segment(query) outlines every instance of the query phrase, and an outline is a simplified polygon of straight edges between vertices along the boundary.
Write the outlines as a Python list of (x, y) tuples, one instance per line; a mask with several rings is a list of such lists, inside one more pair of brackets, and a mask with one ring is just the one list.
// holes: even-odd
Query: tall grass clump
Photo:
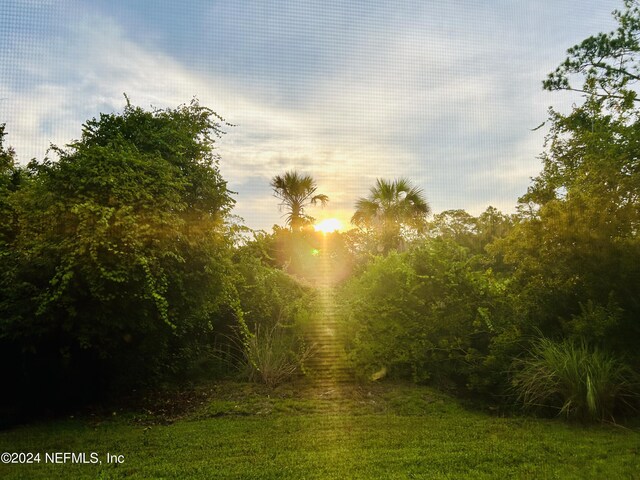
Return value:
[(253, 333), (244, 325), (240, 333), (242, 346), (243, 364), (249, 381), (263, 383), (269, 387), (274, 387), (292, 378), (296, 373), (304, 370), (304, 363), (313, 353), (315, 347), (306, 345), (293, 335), (290, 330), (279, 324), (269, 327), (258, 326)]
[(520, 400), (526, 408), (551, 408), (567, 418), (588, 421), (599, 421), (612, 420), (614, 412), (635, 407), (639, 398), (637, 376), (630, 368), (613, 355), (597, 348), (588, 346), (584, 341), (577, 342), (568, 340), (558, 342), (545, 338), (540, 338), (532, 346), (529, 357), (517, 360), (515, 364), (516, 370), (512, 384)]

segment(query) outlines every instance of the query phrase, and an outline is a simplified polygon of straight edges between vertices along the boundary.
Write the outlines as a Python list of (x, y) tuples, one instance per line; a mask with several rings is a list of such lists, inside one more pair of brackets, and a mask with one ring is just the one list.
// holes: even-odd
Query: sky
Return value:
[(539, 168), (546, 127), (532, 131), (546, 119), (549, 106), (566, 110), (581, 98), (570, 93), (542, 91), (541, 82), (566, 56), (566, 50), (590, 35), (616, 28), (611, 13), (623, 2), (604, 0), (525, 0), (355, 1), (319, 0), (302, 1), (120, 0), (1, 0), (0, 13), (0, 123), (6, 123), (7, 143), (15, 147), (20, 163), (43, 159), (50, 144), (64, 145), (80, 137), (83, 122), (104, 113), (121, 112), (126, 102), (124, 92), (137, 107), (175, 107), (196, 98), (233, 124), (216, 144), (220, 169), (236, 199), (235, 213), (251, 228), (268, 230), (285, 221), (269, 184), (271, 177), (292, 169), (313, 176), (330, 201), (327, 207), (308, 210), (318, 220), (335, 217), (348, 224), (357, 198), (366, 196), (377, 178), (408, 178), (422, 189), (434, 212), (462, 208), (477, 216), (490, 205), (511, 213)]

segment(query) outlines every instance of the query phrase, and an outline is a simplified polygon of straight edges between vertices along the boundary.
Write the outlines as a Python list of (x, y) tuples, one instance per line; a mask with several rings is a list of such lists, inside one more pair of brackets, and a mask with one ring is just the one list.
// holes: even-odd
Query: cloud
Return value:
[(316, 217), (337, 216), (348, 221), (356, 198), (366, 195), (375, 178), (408, 177), (423, 188), (435, 212), (456, 207), (479, 213), (490, 204), (511, 211), (538, 168), (544, 130), (530, 131), (546, 118), (547, 104), (568, 102), (539, 89), (541, 80), (563, 57), (565, 48), (585, 37), (578, 24), (589, 34), (606, 28), (592, 25), (612, 8), (605, 6), (587, 16), (571, 16), (572, 31), (558, 31), (564, 21), (553, 16), (553, 3), (545, 10), (525, 6), (505, 8), (416, 3), (415, 8), (353, 3), (328, 8), (322, 3), (261, 6), (193, 4), (189, 19), (166, 16), (161, 8), (143, 12), (131, 2), (100, 2), (93, 10), (82, 2), (35, 2), (11, 2), (28, 19), (9, 31), (12, 53), (0, 53), (0, 113), (21, 161), (42, 157), (50, 142), (62, 145), (80, 136), (82, 122), (101, 113), (122, 110), (125, 91), (133, 103), (141, 106), (174, 107), (196, 96), (234, 124), (218, 144), (222, 173), (238, 196), (236, 211), (251, 227), (266, 228), (282, 221), (268, 183), (272, 176), (293, 169), (315, 176), (320, 190), (332, 198), (327, 210), (311, 210)]
[[(243, 95), (240, 89), (230, 87), (224, 78), (191, 72), (169, 55), (143, 47), (131, 41), (118, 25), (106, 18), (89, 15), (80, 22), (67, 23), (52, 37), (21, 45), (19, 55), (22, 61), (13, 74), (0, 76), (0, 98), (5, 98), (1, 105), (4, 118), (8, 125), (8, 143), (14, 146), (22, 164), (32, 158), (42, 159), (50, 144), (63, 145), (80, 137), (82, 123), (102, 112), (122, 111), (125, 101), (123, 93), (127, 94), (133, 103), (142, 106), (173, 107), (197, 96), (204, 105), (211, 106), (237, 126), (228, 129), (229, 133), (220, 140), (218, 147), (222, 157), (221, 168), (232, 189), (239, 190), (237, 214), (245, 217), (250, 225), (267, 228), (280, 220), (276, 202), (270, 198), (269, 179), (278, 171), (312, 165), (314, 159), (321, 158), (331, 165), (332, 152), (325, 152), (313, 135), (304, 138), (305, 120), (303, 115), (264, 104)], [(262, 180), (264, 187), (259, 187), (259, 181), (245, 181), (256, 177)]]

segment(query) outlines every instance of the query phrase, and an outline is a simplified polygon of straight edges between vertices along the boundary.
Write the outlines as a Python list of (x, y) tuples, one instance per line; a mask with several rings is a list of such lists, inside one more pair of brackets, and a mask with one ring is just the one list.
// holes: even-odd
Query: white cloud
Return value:
[[(415, 18), (402, 28), (386, 28), (373, 35), (350, 35), (340, 51), (325, 52), (327, 71), (298, 86), (305, 95), (305, 102), (279, 102), (264, 93), (271, 90), (241, 83), (231, 72), (188, 68), (188, 64), (148, 43), (136, 43), (116, 21), (88, 10), (80, 3), (69, 3), (65, 13), (82, 19), (71, 23), (62, 18), (52, 19), (58, 26), (53, 37), (33, 37), (21, 44), (15, 56), (21, 63), (0, 71), (0, 110), (9, 132), (8, 142), (15, 146), (20, 159), (42, 158), (49, 143), (64, 144), (79, 136), (82, 122), (102, 112), (121, 111), (124, 91), (136, 105), (164, 107), (180, 105), (195, 96), (236, 125), (219, 143), (222, 174), (239, 193), (236, 213), (244, 217), (250, 226), (268, 228), (281, 219), (268, 185), (270, 177), (293, 168), (313, 175), (332, 201), (326, 211), (312, 210), (317, 217), (336, 216), (348, 221), (356, 198), (365, 196), (377, 177), (393, 178), (406, 175), (423, 188), (435, 211), (463, 207), (478, 214), (490, 204), (512, 212), (518, 195), (524, 193), (530, 177), (538, 173), (544, 131), (529, 131), (546, 118), (546, 105), (552, 102), (549, 94), (540, 91), (540, 80), (562, 57), (566, 46), (535, 46), (527, 42), (542, 40), (544, 34), (530, 25), (523, 41), (517, 27), (510, 27), (495, 39), (486, 32), (465, 32), (465, 22), (447, 27), (447, 18), (437, 28), (427, 29)], [(523, 57), (537, 47), (538, 55)]]
[[(63, 145), (80, 136), (82, 122), (102, 112), (121, 111), (125, 103), (124, 92), (135, 105), (163, 107), (176, 106), (197, 96), (204, 105), (210, 106), (238, 126), (227, 129), (229, 134), (223, 137), (218, 147), (223, 159), (221, 167), (232, 188), (243, 183), (243, 177), (263, 177), (266, 191), (270, 176), (288, 169), (309, 169), (319, 159), (325, 169), (344, 160), (344, 155), (324, 146), (312, 132), (304, 133), (308, 122), (304, 115), (265, 105), (243, 96), (241, 90), (231, 88), (223, 79), (192, 73), (170, 56), (146, 49), (128, 40), (119, 27), (105, 18), (89, 17), (84, 24), (72, 26), (58, 42), (67, 42), (70, 47), (61, 50), (55, 41), (47, 45), (25, 46), (21, 55), (24, 60), (20, 70), (38, 77), (39, 81), (27, 86), (0, 77), (0, 98), (7, 98), (2, 104), (8, 128), (8, 143), (15, 147), (20, 161), (24, 163), (32, 158), (42, 159), (50, 143)], [(281, 220), (274, 199), (268, 197), (258, 200), (248, 191), (239, 193), (236, 213), (245, 217), (250, 225), (266, 227)], [(268, 218), (266, 223), (259, 218)]]

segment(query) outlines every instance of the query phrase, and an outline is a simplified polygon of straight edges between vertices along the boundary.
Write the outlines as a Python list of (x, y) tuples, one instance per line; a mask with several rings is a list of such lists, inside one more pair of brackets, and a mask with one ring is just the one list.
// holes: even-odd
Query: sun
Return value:
[(313, 226), (315, 230), (324, 233), (329, 233), (339, 231), (342, 227), (342, 223), (338, 219), (334, 218), (329, 218), (322, 221)]

